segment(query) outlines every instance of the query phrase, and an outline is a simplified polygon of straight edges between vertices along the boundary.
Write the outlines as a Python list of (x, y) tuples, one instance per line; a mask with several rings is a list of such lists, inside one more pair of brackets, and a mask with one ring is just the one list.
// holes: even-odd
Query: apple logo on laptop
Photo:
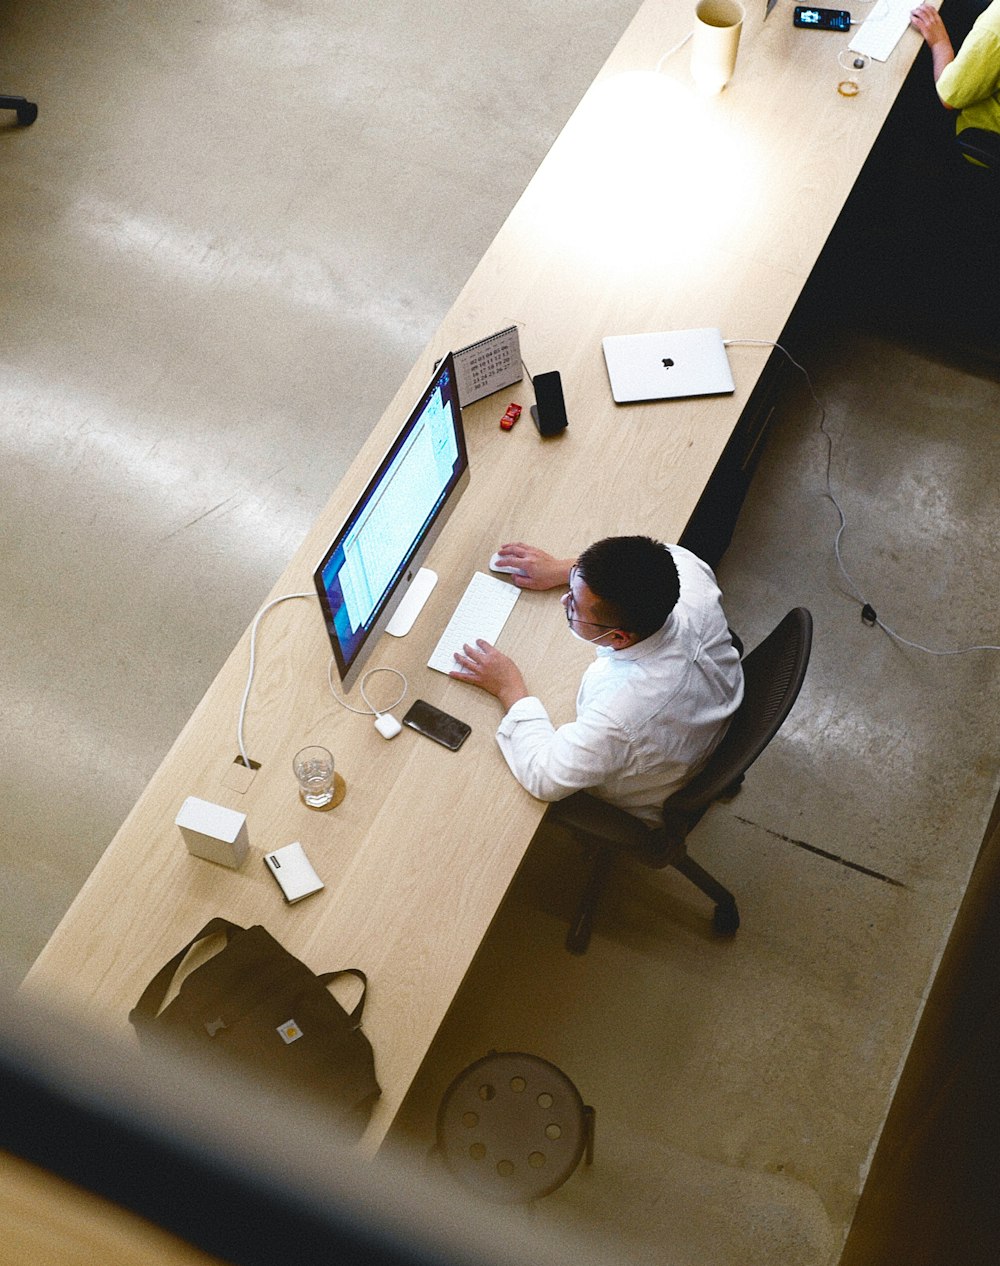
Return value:
[(664, 358), (662, 361), (663, 366), (666, 370), (674, 366), (674, 361), (670, 358)]

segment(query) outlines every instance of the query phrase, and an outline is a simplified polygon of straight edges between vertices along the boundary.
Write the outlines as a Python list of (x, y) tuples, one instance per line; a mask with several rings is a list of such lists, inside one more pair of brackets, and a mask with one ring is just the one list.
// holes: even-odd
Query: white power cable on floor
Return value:
[(792, 365), (802, 373), (813, 399), (820, 412), (819, 429), (826, 440), (827, 448), (825, 483), (825, 494), (835, 508), (839, 518), (839, 524), (834, 541), (834, 554), (841, 573), (852, 594), (862, 607), (862, 616), (866, 623), (876, 625), (897, 642), (935, 656), (953, 656), (979, 651), (1000, 651), (1000, 645), (975, 645), (961, 648), (935, 649), (907, 639), (886, 624), (878, 617), (874, 607), (864, 596), (845, 566), (841, 552), (841, 541), (847, 526), (846, 516), (833, 490), (832, 473), (833, 440), (826, 428), (826, 408), (816, 393), (809, 373), (782, 345), (769, 340), (747, 339), (725, 339), (724, 343), (727, 347), (735, 344), (772, 347), (782, 352)]

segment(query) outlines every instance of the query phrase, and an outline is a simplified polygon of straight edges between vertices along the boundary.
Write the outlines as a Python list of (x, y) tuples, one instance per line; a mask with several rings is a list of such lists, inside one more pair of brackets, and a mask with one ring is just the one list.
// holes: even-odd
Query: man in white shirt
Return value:
[(710, 568), (684, 548), (634, 536), (607, 538), (589, 547), (577, 560), (559, 560), (541, 550), (517, 542), (502, 546), (499, 564), (520, 569), (511, 578), (519, 587), (541, 590), (568, 585), (562, 600), (570, 632), (594, 645), (597, 658), (582, 677), (575, 720), (556, 729), (539, 699), (530, 695), (518, 665), (485, 641), (465, 646), (451, 675), (492, 693), (506, 710), (496, 738), (516, 779), (536, 798), (553, 802), (585, 789), (653, 825), (659, 821), (663, 800), (695, 774), (720, 741), (743, 696), (743, 674), (721, 604), (721, 595)]

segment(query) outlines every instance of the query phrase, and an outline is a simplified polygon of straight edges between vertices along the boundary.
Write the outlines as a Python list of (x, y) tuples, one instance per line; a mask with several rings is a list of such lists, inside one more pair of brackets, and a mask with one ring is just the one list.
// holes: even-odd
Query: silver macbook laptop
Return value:
[(731, 393), (735, 388), (725, 346), (719, 328), (704, 328), (679, 331), (604, 337), (602, 343), (614, 401), (621, 403)]

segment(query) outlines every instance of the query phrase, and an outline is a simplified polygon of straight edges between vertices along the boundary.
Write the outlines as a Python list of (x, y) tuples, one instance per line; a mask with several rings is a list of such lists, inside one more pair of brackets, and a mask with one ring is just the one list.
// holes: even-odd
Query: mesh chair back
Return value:
[(665, 802), (664, 817), (698, 815), (742, 776), (780, 728), (796, 700), (804, 678), (810, 655), (812, 635), (812, 616), (806, 608), (795, 608), (787, 614), (771, 633), (743, 659), (744, 697), (722, 741), (700, 773)]

